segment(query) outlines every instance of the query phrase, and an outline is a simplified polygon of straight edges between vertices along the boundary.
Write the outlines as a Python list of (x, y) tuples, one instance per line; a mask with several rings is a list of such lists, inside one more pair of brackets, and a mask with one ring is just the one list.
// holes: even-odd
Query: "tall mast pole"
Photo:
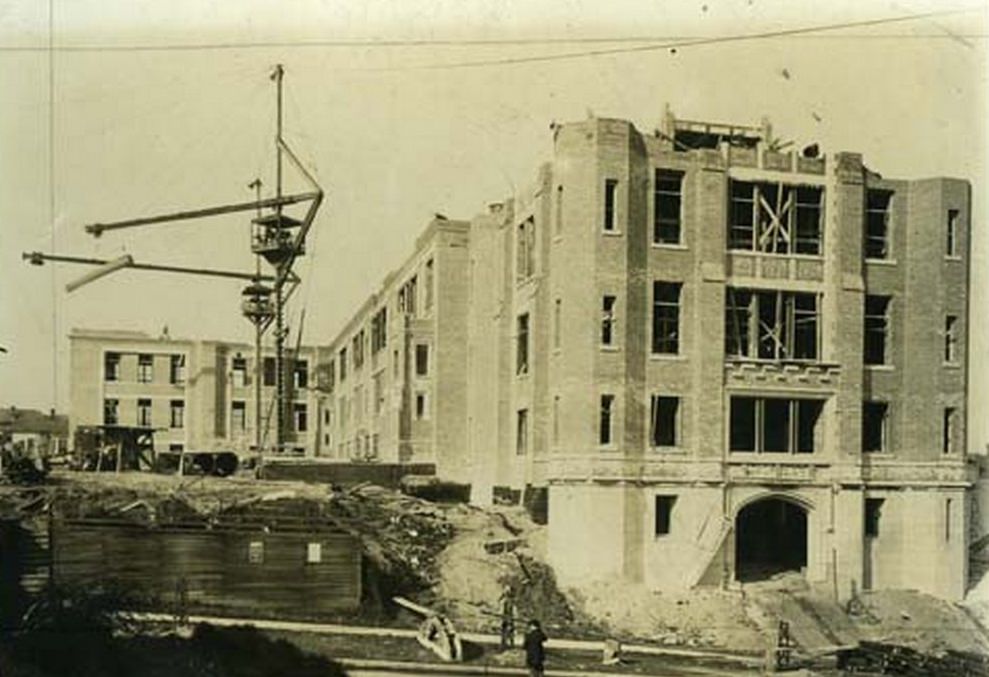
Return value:
[[(283, 260), (278, 265), (279, 274), (274, 291), (275, 302), (276, 394), (276, 416), (275, 449), (276, 453), (282, 453), (284, 442), (286, 405), (285, 398), (285, 378), (284, 345), (285, 334), (284, 319), (284, 302), (282, 270), (286, 264)], [(283, 189), (282, 180), (282, 95), (284, 70), (282, 64), (277, 64), (272, 77), (276, 81), (277, 99), (276, 137), (276, 196), (281, 198)], [(282, 209), (280, 205), (276, 207), (279, 230), (278, 235), (281, 236), (281, 223)]]
[[(255, 327), (255, 347), (254, 392), (255, 405), (254, 422), (255, 453), (259, 460), (263, 459), (262, 440), (262, 374), (262, 325), (259, 321), (254, 323)], [(261, 254), (255, 253), (255, 284), (260, 284), (261, 270)], [(260, 203), (262, 183), (261, 178), (256, 178), (249, 186), (255, 188), (256, 198)], [(256, 212), (256, 218), (260, 220), (261, 210), (259, 206)]]

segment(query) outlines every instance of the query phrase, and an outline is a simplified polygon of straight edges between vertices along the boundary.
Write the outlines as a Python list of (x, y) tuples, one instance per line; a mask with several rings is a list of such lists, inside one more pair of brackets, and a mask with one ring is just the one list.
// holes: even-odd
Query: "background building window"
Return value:
[(170, 356), (170, 367), (169, 380), (172, 385), (179, 385), (185, 383), (186, 356), (183, 354), (175, 354)]
[(676, 397), (652, 395), (650, 405), (650, 441), (652, 447), (673, 447), (678, 445), (677, 426), (677, 421), (680, 399)]
[(184, 400), (172, 400), (170, 403), (170, 427), (174, 429), (180, 429), (184, 427), (184, 410), (185, 412)]
[(612, 295), (604, 295), (602, 303), (601, 336), (601, 344), (605, 346), (609, 346), (613, 345), (616, 319), (615, 314), (616, 297)]
[(424, 304), (426, 310), (430, 310), (433, 304), (434, 288), (434, 262), (432, 258), (425, 263), (424, 285), (425, 287), (424, 291), (425, 295)]
[(561, 343), (562, 304), (562, 299), (556, 299), (554, 304), (553, 327), (553, 347), (559, 350)]
[(247, 362), (245, 358), (241, 357), (234, 357), (232, 360), (232, 379), (233, 387), (238, 388), (244, 387), (247, 383)]
[[(340, 349), (338, 354), (339, 362), (339, 378), (341, 383), (344, 382), (347, 376), (347, 348), (345, 347)], [(266, 379), (266, 385), (269, 385)]]
[(942, 449), (944, 454), (956, 453), (959, 441), (958, 427), (959, 419), (957, 407), (946, 407), (943, 412), (943, 422)]
[(300, 433), (308, 431), (308, 411), (307, 404), (303, 403), (293, 403), (293, 415), (295, 431)]
[(951, 315), (947, 315), (945, 319), (945, 350), (944, 359), (947, 364), (956, 364), (958, 360), (958, 320), (957, 316)]
[(888, 428), (888, 406), (887, 402), (871, 401), (864, 401), (863, 405), (862, 422), (862, 448), (865, 453), (880, 453), (888, 450), (887, 440)]
[(679, 350), (679, 327), (681, 283), (655, 281), (653, 285), (652, 353), (657, 354), (677, 354)]
[(535, 274), (535, 250), (536, 242), (534, 217), (531, 216), (517, 226), (516, 249), (516, 280), (525, 281)]
[(233, 401), (231, 405), (231, 427), (233, 431), (243, 432), (246, 428), (246, 403), (243, 401)]
[(308, 360), (294, 360), (293, 369), (294, 388), (299, 389), (306, 389), (308, 386)]
[(960, 212), (956, 209), (949, 209), (947, 213), (946, 234), (946, 256), (951, 257), (958, 257), (957, 244), (957, 236), (959, 217)]
[(145, 398), (137, 399), (137, 426), (144, 427), (151, 427), (152, 423), (152, 404), (150, 399)]
[(109, 352), (104, 354), (104, 379), (108, 382), (115, 382), (120, 380), (120, 363), (121, 357), (119, 353), (113, 352)]
[(866, 190), (866, 199), (865, 257), (869, 259), (885, 259), (889, 258), (890, 249), (889, 244), (889, 233), (890, 211), (892, 192), (885, 190)]
[(429, 348), (428, 344), (417, 344), (415, 348), (415, 354), (416, 376), (427, 376), (429, 373)]
[(676, 495), (657, 495), (655, 498), (655, 513), (654, 534), (657, 536), (667, 535), (671, 532), (672, 516), (673, 509), (677, 499)]
[(425, 420), (429, 418), (427, 393), (423, 392), (417, 392), (415, 398), (415, 412), (417, 420)]
[(617, 228), (617, 216), (616, 212), (617, 196), (617, 189), (618, 181), (615, 179), (606, 179), (604, 189), (604, 201), (603, 230), (607, 232), (614, 232)]
[(600, 400), (599, 429), (599, 444), (603, 446), (611, 445), (613, 441), (613, 424), (615, 396), (612, 394), (602, 394)]
[(153, 356), (148, 354), (142, 354), (138, 356), (138, 362), (137, 381), (141, 383), (151, 383), (153, 380)]
[(117, 425), (119, 422), (119, 399), (105, 399), (103, 409), (103, 421), (105, 425)]
[(527, 455), (528, 441), (528, 409), (522, 409), (517, 411), (516, 428), (516, 455)]
[(528, 373), (529, 365), (529, 314), (525, 313), (517, 317), (516, 348), (516, 375), (522, 375)]
[(274, 357), (263, 357), (263, 384), (266, 386), (274, 386), (276, 383), (276, 361)]
[(558, 235), (562, 234), (563, 226), (563, 193), (564, 189), (562, 185), (557, 187), (556, 196), (555, 225), (555, 234)]
[(888, 315), (890, 300), (889, 296), (866, 295), (865, 299), (864, 322), (864, 347), (863, 360), (866, 365), (882, 365), (887, 363), (887, 345), (889, 325), (889, 319)]
[(655, 175), (654, 200), (654, 217), (653, 242), (659, 244), (679, 244), (681, 240), (681, 213), (683, 173), (678, 171), (664, 170), (656, 170)]

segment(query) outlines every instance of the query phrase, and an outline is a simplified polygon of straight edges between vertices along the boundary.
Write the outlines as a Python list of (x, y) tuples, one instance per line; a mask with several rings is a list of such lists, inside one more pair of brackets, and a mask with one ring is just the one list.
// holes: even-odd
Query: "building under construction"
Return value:
[(912, 588), (955, 600), (963, 595), (966, 578), (967, 499), (970, 479), (965, 456), (970, 188), (964, 180), (942, 178), (908, 181), (881, 178), (855, 152), (824, 156), (814, 144), (796, 152), (774, 137), (768, 124), (752, 127), (683, 121), (668, 115), (660, 129), (644, 134), (627, 121), (595, 118), (554, 127), (554, 157), (540, 169), (534, 187), (467, 223), (435, 222), (410, 258), (365, 304), (331, 345), (335, 387), (321, 412), (331, 456), (370, 450), (381, 458), (436, 461), (439, 474), (471, 482), (474, 500), (521, 499), (548, 522), (550, 559), (564, 582), (616, 576), (666, 590), (724, 584), (795, 570), (846, 599), (858, 589)]

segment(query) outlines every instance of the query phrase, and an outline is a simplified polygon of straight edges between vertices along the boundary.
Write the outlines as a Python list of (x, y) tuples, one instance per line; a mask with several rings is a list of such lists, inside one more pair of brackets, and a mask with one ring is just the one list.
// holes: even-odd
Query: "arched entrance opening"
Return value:
[(786, 571), (799, 571), (807, 566), (807, 510), (795, 502), (777, 497), (769, 497), (748, 504), (737, 513), (735, 525), (735, 565), (736, 579), (742, 582), (766, 579)]

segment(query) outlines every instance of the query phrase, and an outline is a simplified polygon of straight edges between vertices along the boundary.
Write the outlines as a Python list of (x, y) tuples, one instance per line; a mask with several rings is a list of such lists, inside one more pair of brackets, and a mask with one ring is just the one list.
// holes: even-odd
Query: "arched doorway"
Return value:
[(735, 524), (735, 570), (737, 580), (742, 582), (766, 579), (776, 574), (787, 571), (799, 571), (807, 566), (807, 513), (805, 508), (793, 501), (778, 497), (768, 497), (748, 504), (737, 513)]

